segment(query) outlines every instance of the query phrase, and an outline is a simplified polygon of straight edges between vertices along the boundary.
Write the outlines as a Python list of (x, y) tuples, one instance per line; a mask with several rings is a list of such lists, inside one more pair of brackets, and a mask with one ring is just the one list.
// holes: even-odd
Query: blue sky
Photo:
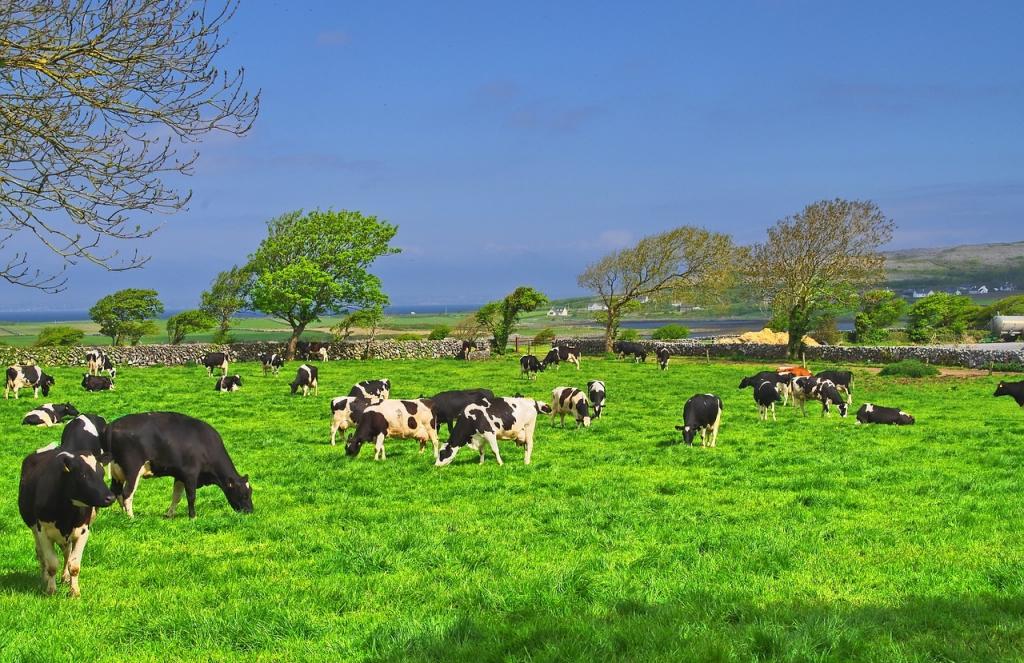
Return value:
[(171, 307), (192, 306), (216, 272), (243, 260), (262, 238), (265, 220), (289, 209), (322, 207), (355, 209), (397, 223), (403, 255), (382, 259), (375, 267), (394, 303), (476, 303), (500, 296), (518, 284), (531, 284), (554, 296), (577, 295), (576, 276), (588, 262), (641, 236), (680, 224), (696, 224), (730, 233), (742, 244), (760, 240), (767, 226), (818, 198), (873, 198), (899, 225), (893, 248), (1024, 239), (1024, 51), (1020, 38), (1024, 3), (764, 2), (743, 3), (453, 2), (244, 2), (233, 22), (223, 65), (245, 64), (251, 86), (263, 88), (263, 109), (249, 137), (214, 137), (202, 145), (189, 211), (165, 218), (159, 235), (139, 245), (153, 260), (141, 271), (112, 274), (90, 267), (74, 268), (68, 292), (52, 298), (3, 286), (3, 307), (83, 308), (101, 295), (121, 287), (155, 287)]

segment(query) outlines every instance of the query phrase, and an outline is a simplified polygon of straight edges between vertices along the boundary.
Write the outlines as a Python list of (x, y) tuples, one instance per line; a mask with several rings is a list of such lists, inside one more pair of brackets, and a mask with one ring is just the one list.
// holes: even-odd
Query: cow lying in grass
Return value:
[(77, 417), (80, 413), (72, 404), (68, 403), (59, 404), (47, 403), (27, 413), (22, 421), (22, 425), (28, 425), (45, 427), (49, 427), (57, 425), (62, 422), (65, 417)]
[(914, 417), (905, 412), (896, 408), (885, 407), (876, 405), (869, 403), (862, 405), (856, 414), (857, 424), (876, 424), (899, 425), (913, 425), (915, 421)]

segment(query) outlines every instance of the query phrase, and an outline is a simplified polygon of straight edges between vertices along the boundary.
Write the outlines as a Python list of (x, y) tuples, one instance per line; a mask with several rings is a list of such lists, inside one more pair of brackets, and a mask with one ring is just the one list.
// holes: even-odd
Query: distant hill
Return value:
[(896, 287), (920, 287), (978, 285), (986, 285), (990, 288), (1009, 282), (1016, 285), (1018, 289), (1024, 289), (1024, 241), (1018, 242), (968, 245), (940, 248), (910, 249), (886, 253), (887, 278), (890, 285)]

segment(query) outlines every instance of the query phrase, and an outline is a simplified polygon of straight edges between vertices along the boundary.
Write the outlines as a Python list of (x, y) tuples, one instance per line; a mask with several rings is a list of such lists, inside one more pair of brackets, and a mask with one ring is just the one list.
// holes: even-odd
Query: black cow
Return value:
[(531, 354), (527, 354), (520, 357), (521, 377), (525, 376), (529, 379), (536, 379), (537, 373), (546, 369), (546, 365), (539, 361), (537, 357)]
[(912, 425), (916, 422), (913, 416), (896, 408), (885, 407), (867, 403), (862, 405), (856, 414), (857, 424), (864, 424)]
[(556, 416), (559, 416), (563, 428), (566, 413), (574, 416), (578, 426), (589, 427), (591, 420), (586, 395), (580, 390), (574, 387), (560, 386), (552, 390), (551, 416), (553, 425)]
[(216, 382), (215, 387), (215, 391), (220, 392), (233, 392), (238, 390), (242, 385), (241, 376), (237, 375), (226, 376), (219, 378)]
[(613, 345), (613, 352), (621, 358), (625, 358), (625, 356), (630, 355), (634, 356), (634, 361), (638, 363), (646, 361), (647, 355), (647, 351), (643, 345), (639, 343), (630, 341), (616, 341)]
[(76, 452), (87, 452), (92, 454), (105, 464), (110, 462), (109, 454), (103, 445), (106, 422), (103, 417), (93, 414), (83, 414), (78, 416), (66, 425), (62, 432), (60, 446), (61, 450)]
[(780, 383), (764, 380), (759, 383), (754, 389), (754, 400), (759, 409), (759, 419), (766, 421), (770, 410), (773, 421), (776, 421), (775, 408), (775, 403), (783, 401), (780, 391), (784, 388)]
[[(494, 400), (495, 396), (491, 390), (482, 388), (477, 389), (453, 390), (441, 392), (429, 398), (432, 405), (431, 409), (434, 415), (436, 429), (439, 430), (442, 423), (446, 425), (450, 435), (457, 417), (471, 404), (480, 404), (487, 400)], [(420, 400), (426, 397), (420, 396)]]
[[(684, 425), (675, 427), (677, 431), (682, 431), (684, 442), (692, 447), (697, 432), (701, 432), (702, 446), (715, 447), (723, 410), (721, 398), (711, 394), (697, 394), (686, 401), (683, 410)], [(710, 431), (710, 445), (707, 438)]]
[(87, 391), (107, 391), (115, 389), (113, 382), (109, 376), (96, 376), (85, 374), (81, 383), (83, 388)]
[(175, 478), (171, 504), (165, 515), (173, 518), (183, 491), (187, 500), (189, 518), (195, 518), (195, 496), (197, 488), (209, 485), (220, 486), (233, 510), (251, 514), (253, 507), (248, 476), (239, 475), (225, 448), (221, 437), (213, 427), (203, 421), (174, 412), (149, 412), (128, 415), (114, 421), (105, 428), (104, 445), (111, 455), (111, 489), (129, 517), (134, 517), (132, 500), (141, 478), (169, 476)]
[(59, 404), (47, 403), (34, 410), (26, 414), (22, 422), (23, 425), (28, 425), (48, 427), (57, 425), (62, 422), (65, 417), (77, 417), (80, 413), (72, 404), (68, 403)]
[(660, 347), (656, 349), (656, 354), (658, 361), (661, 370), (666, 370), (670, 357), (670, 353), (668, 349), (664, 347)]
[(212, 352), (204, 355), (201, 361), (202, 365), (208, 369), (208, 376), (212, 377), (214, 369), (220, 368), (222, 372), (222, 376), (226, 376), (228, 371), (229, 361), (228, 354), (221, 352)]
[(463, 340), (460, 352), (457, 356), (459, 359), (466, 360), (470, 359), (472, 351), (479, 349), (475, 340)]
[(71, 452), (61, 449), (44, 449), (27, 456), (22, 463), (18, 501), (19, 511), (23, 521), (31, 530), (35, 539), (36, 555), (40, 565), (46, 595), (56, 592), (56, 577), (59, 561), (53, 546), (60, 546), (65, 560), (62, 580), (69, 585), (71, 596), (80, 596), (79, 579), (82, 557), (98, 508), (110, 506), (116, 498), (104, 483), (104, 471), (96, 457), (89, 453)]
[(264, 375), (265, 377), (269, 372), (276, 376), (285, 363), (284, 356), (276, 353), (265, 353), (260, 355), (260, 359)]
[(542, 362), (543, 366), (554, 364), (556, 368), (560, 368), (560, 362), (568, 362), (574, 364), (579, 371), (580, 367), (580, 358), (581, 354), (579, 348), (565, 345), (558, 345), (550, 349)]
[(1005, 382), (1001, 381), (998, 386), (994, 394), (995, 397), (1005, 396), (1009, 396), (1013, 397), (1019, 407), (1024, 407), (1024, 381), (1016, 382)]
[(488, 443), (499, 465), (503, 464), (498, 447), (498, 439), (513, 439), (517, 444), (525, 447), (524, 464), (530, 465), (534, 441), (533, 437), (538, 415), (551, 413), (551, 409), (546, 403), (518, 396), (514, 398), (499, 398), (469, 405), (458, 417), (448, 440), (438, 453), (435, 466), (449, 465), (461, 447), (468, 445), (479, 452), (481, 464), (484, 460), (484, 441)]
[(596, 419), (600, 417), (605, 406), (606, 396), (605, 382), (598, 380), (592, 380), (587, 382), (588, 396), (594, 412), (593, 418)]
[(390, 396), (391, 383), (389, 379), (385, 378), (386, 379), (361, 381), (355, 384), (351, 389), (348, 396), (362, 398), (371, 401), (371, 403), (378, 403), (389, 398)]
[(4, 394), (5, 399), (9, 397), (9, 392), (13, 390), (15, 399), (18, 399), (20, 389), (32, 387), (33, 391), (33, 397), (38, 398), (40, 392), (45, 396), (49, 395), (50, 388), (55, 384), (54, 378), (44, 373), (37, 365), (13, 365), (6, 370), (6, 386)]
[(318, 371), (317, 367), (303, 364), (297, 370), (296, 378), (290, 384), (291, 394), (295, 395), (300, 388), (303, 396), (307, 396), (311, 388), (316, 396), (318, 393)]
[(854, 385), (854, 379), (852, 371), (822, 371), (815, 374), (815, 377), (825, 380), (831, 381), (841, 393), (845, 393), (847, 398), (847, 403), (852, 404), (852, 393)]

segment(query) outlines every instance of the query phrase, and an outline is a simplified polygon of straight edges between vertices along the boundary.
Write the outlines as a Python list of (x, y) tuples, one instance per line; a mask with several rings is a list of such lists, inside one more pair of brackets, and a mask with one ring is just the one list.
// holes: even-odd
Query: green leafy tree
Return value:
[(481, 326), (491, 332), (496, 353), (503, 354), (505, 350), (512, 330), (524, 312), (529, 312), (548, 302), (548, 297), (531, 287), (521, 286), (501, 300), (488, 303), (476, 312), (475, 318)]
[(684, 326), (676, 324), (668, 324), (653, 330), (651, 338), (655, 340), (675, 340), (688, 338), (690, 334), (690, 330)]
[(186, 310), (167, 318), (166, 327), (169, 343), (175, 345), (181, 343), (188, 334), (207, 330), (216, 324), (216, 320), (204, 310)]
[(229, 342), (231, 320), (235, 314), (244, 309), (246, 302), (246, 292), (251, 280), (251, 275), (243, 269), (233, 266), (232, 268), (218, 274), (215, 278), (209, 289), (201, 294), (200, 309), (215, 320), (218, 328), (214, 336), (214, 341), (220, 343)]
[(860, 310), (855, 317), (855, 333), (857, 341), (863, 343), (875, 343), (884, 341), (887, 335), (887, 328), (896, 323), (904, 314), (907, 308), (907, 302), (890, 290), (872, 290), (863, 294), (860, 299)]
[(908, 335), (911, 340), (918, 343), (929, 343), (941, 335), (950, 336), (957, 339), (962, 338), (979, 309), (968, 296), (959, 296), (941, 292), (924, 297), (913, 304), (908, 311)]
[(1015, 316), (1020, 315), (1024, 315), (1024, 295), (1013, 295), (999, 300), (989, 305), (980, 308), (974, 318), (974, 326), (979, 329), (988, 327), (991, 324), (992, 318), (998, 314)]
[(296, 344), (308, 325), (326, 315), (354, 309), (382, 308), (388, 301), (379, 279), (368, 271), (375, 260), (382, 256), (398, 253), (399, 249), (389, 246), (397, 231), (395, 226), (355, 211), (316, 210), (306, 214), (296, 210), (269, 221), (267, 236), (251, 256), (245, 270), (253, 276), (248, 298), (253, 308), (287, 323), (292, 331), (287, 350), (287, 358), (294, 358)]
[(161, 314), (165, 310), (155, 290), (141, 289), (125, 289), (103, 297), (89, 311), (90, 318), (100, 326), (100, 333), (111, 338), (113, 345), (122, 345), (126, 342), (136, 346), (144, 335), (156, 333), (157, 328), (151, 319)]
[(428, 336), (428, 340), (443, 340), (451, 334), (451, 328), (445, 325), (438, 325), (431, 330)]
[(68, 346), (79, 346), (84, 337), (84, 331), (74, 327), (58, 325), (43, 327), (38, 334), (35, 345), (39, 347)]

